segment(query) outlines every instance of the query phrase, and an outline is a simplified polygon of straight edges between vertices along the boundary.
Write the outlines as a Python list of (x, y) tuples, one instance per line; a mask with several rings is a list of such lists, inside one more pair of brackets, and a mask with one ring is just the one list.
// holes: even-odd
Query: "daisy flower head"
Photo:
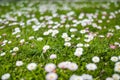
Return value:
[(120, 66), (120, 62), (116, 62), (115, 65), (116, 66)]
[(68, 64), (72, 63), (70, 62), (62, 62), (58, 64), (58, 67), (64, 69), (68, 68)]
[(115, 80), (113, 78), (109, 77), (107, 78), (105, 79), (107, 80)]
[(23, 62), (21, 61), (16, 61), (16, 66), (22, 66), (23, 64)]
[(19, 51), (19, 48), (18, 47), (14, 47), (13, 50), (15, 52)]
[(117, 58), (119, 57), (113, 56), (111, 57), (111, 61), (116, 62), (120, 59)]
[(113, 74), (112, 77), (114, 80), (120, 80), (120, 75), (118, 74)]
[(93, 77), (91, 75), (87, 74), (83, 74), (82, 76), (83, 80), (93, 80)]
[(72, 71), (76, 71), (78, 69), (78, 65), (75, 63), (71, 63), (68, 65), (68, 69)]
[(79, 47), (83, 47), (83, 44), (81, 43), (79, 43), (75, 46)]
[(45, 45), (43, 48), (43, 51), (44, 53), (51, 48), (50, 47), (49, 45)]
[(50, 72), (52, 73), (48, 73), (46, 76), (46, 80), (57, 80), (58, 76), (56, 73)]
[(45, 71), (48, 72), (52, 72), (56, 69), (56, 65), (52, 63), (48, 63), (50, 64), (46, 64), (45, 67)]
[(120, 65), (116, 65), (114, 68), (115, 73), (116, 72), (120, 72)]
[(86, 65), (86, 68), (89, 70), (93, 70), (93, 71), (97, 69), (97, 68), (96, 64), (92, 63), (90, 63)]
[(64, 38), (68, 37), (68, 34), (67, 33), (63, 33), (61, 37)]
[(42, 41), (44, 39), (42, 37), (38, 37), (37, 40), (38, 41)]
[(80, 76), (76, 75), (72, 75), (69, 80), (85, 80)]
[(57, 56), (56, 54), (51, 54), (50, 57), (50, 59), (54, 59), (58, 57)]
[(94, 56), (92, 59), (92, 60), (94, 63), (98, 63), (100, 60), (101, 59), (97, 56)]
[(70, 42), (66, 42), (65, 41), (64, 46), (70, 47), (71, 45), (71, 43)]
[(80, 52), (76, 51), (75, 50), (74, 55), (80, 57), (83, 53), (84, 52)]
[(0, 55), (1, 56), (2, 56), (6, 55), (5, 51), (4, 53), (3, 51)]
[(71, 39), (71, 37), (67, 37), (66, 36), (65, 41), (70, 41)]
[(36, 63), (30, 63), (27, 65), (27, 69), (31, 71), (36, 69), (37, 65)]
[(29, 40), (33, 40), (34, 38), (34, 36), (30, 36), (29, 39)]
[(20, 44), (23, 44), (25, 41), (25, 39), (21, 39), (20, 42)]
[(74, 53), (74, 55), (80, 57), (83, 53), (83, 48), (77, 48)]
[(8, 73), (6, 73), (1, 76), (1, 80), (6, 80), (10, 78), (10, 74)]

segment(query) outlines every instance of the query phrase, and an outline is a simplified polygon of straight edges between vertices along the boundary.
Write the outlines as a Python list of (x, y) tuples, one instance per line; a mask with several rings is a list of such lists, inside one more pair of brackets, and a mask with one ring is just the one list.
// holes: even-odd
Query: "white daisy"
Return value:
[(80, 76), (76, 75), (72, 75), (69, 80), (85, 80)]
[(113, 78), (109, 77), (107, 78), (105, 79), (107, 80), (115, 80)]
[(20, 44), (23, 44), (25, 41), (25, 39), (21, 39), (20, 42)]
[(34, 39), (34, 36), (30, 36), (29, 39), (30, 40)]
[(16, 61), (16, 66), (22, 66), (23, 64), (23, 62), (21, 61)]
[(19, 51), (19, 48), (18, 47), (14, 47), (13, 50), (13, 51), (17, 52), (15, 51)]
[(42, 41), (44, 39), (42, 37), (38, 37), (37, 40), (38, 41)]
[(43, 48), (43, 52), (45, 53), (49, 48), (50, 50), (50, 46), (49, 45), (45, 45)]
[(71, 63), (68, 65), (68, 69), (72, 71), (76, 71), (78, 69), (78, 65), (75, 63)]
[(118, 57), (114, 56), (112, 56), (111, 59), (111, 61), (116, 62), (118, 61)]
[(71, 45), (71, 43), (70, 42), (66, 42), (65, 41), (64, 46), (70, 47)]
[(96, 64), (92, 63), (90, 63), (86, 65), (86, 68), (89, 70), (96, 70), (97, 68)]
[(27, 69), (31, 71), (36, 69), (37, 65), (36, 63), (30, 63), (27, 65)]
[(7, 53), (4, 52), (3, 51), (0, 55), (1, 56), (3, 56)]
[(57, 56), (56, 54), (51, 54), (50, 57), (50, 59), (54, 59), (58, 57)]
[(114, 80), (120, 80), (120, 75), (118, 74), (113, 74), (112, 77)]
[(1, 76), (1, 78), (2, 80), (6, 80), (10, 78), (10, 75), (11, 74), (7, 73)]
[(101, 59), (97, 56), (94, 56), (92, 59), (92, 60), (94, 63), (98, 63), (100, 60)]
[(45, 67), (45, 71), (48, 72), (52, 72), (56, 69), (56, 65), (52, 63), (48, 63), (50, 64), (46, 64)]
[(114, 71), (119, 72), (120, 72), (120, 65), (118, 65), (114, 67)]
[(46, 80), (57, 80), (58, 76), (56, 73), (48, 73), (46, 76)]
[(93, 80), (93, 77), (91, 75), (87, 74), (83, 74), (82, 76), (83, 80)]

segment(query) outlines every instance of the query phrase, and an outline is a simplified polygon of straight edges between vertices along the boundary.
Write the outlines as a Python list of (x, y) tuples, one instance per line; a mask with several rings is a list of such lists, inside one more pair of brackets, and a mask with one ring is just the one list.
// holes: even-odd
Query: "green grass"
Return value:
[[(5, 15), (9, 14), (12, 17), (17, 19), (17, 21), (8, 21), (8, 24), (2, 23), (0, 21), (0, 26), (4, 26), (4, 28), (0, 30), (0, 34), (1, 38), (0, 39), (0, 43), (1, 43), (5, 40), (12, 41), (11, 45), (7, 43), (5, 46), (0, 46), (0, 53), (4, 52), (7, 54), (4, 56), (0, 56), (0, 76), (1, 76), (6, 73), (10, 73), (11, 76), (10, 76), (9, 80), (21, 80), (19, 79), (23, 78), (26, 80), (45, 80), (45, 77), (47, 73), (44, 69), (44, 66), (49, 63), (53, 63), (57, 66), (60, 62), (67, 61), (76, 62), (79, 67), (76, 71), (64, 70), (57, 67), (56, 70), (57, 75), (58, 73), (58, 80), (69, 80), (70, 76), (74, 74), (79, 75), (81, 75), (85, 73), (93, 76), (94, 80), (104, 80), (108, 77), (110, 77), (115, 73), (114, 69), (114, 65), (115, 63), (110, 60), (112, 56), (120, 56), (120, 46), (115, 49), (108, 48), (110, 44), (114, 44), (116, 42), (120, 42), (120, 30), (115, 29), (115, 25), (119, 25), (120, 27), (120, 13), (116, 14), (116, 18), (113, 19), (109, 19), (110, 12), (112, 12), (120, 10), (120, 4), (119, 2), (117, 3), (118, 7), (112, 2), (109, 2), (110, 6), (109, 4), (109, 9), (106, 9), (102, 7), (103, 4), (106, 5), (109, 3), (105, 2), (101, 3), (99, 2), (91, 3), (85, 2), (65, 2), (66, 4), (56, 2), (53, 1), (50, 5), (56, 4), (55, 10), (56, 9), (59, 16), (58, 16), (52, 19), (55, 23), (56, 22), (60, 23), (60, 18), (58, 17), (63, 14), (66, 15), (69, 11), (74, 11), (75, 13), (72, 17), (77, 20), (80, 13), (84, 13), (85, 14), (90, 13), (95, 14), (98, 10), (98, 18), (93, 18), (94, 20), (93, 22), (102, 27), (102, 30), (97, 29), (95, 28), (91, 25), (84, 27), (80, 25), (75, 26), (78, 30), (77, 32), (71, 33), (69, 29), (74, 27), (72, 21), (73, 20), (68, 20), (64, 23), (62, 24), (63, 26), (62, 28), (58, 28), (56, 29), (60, 31), (59, 32), (55, 38), (50, 36), (51, 35), (45, 36), (42, 34), (49, 29), (48, 27), (47, 20), (43, 19), (44, 20), (38, 20), (41, 16), (45, 17), (46, 16), (52, 16), (52, 11), (47, 11), (43, 13), (43, 14), (39, 12), (39, 6), (43, 5), (43, 4), (47, 6), (49, 2), (50, 1), (40, 1), (42, 2), (37, 1), (33, 2), (33, 1), (18, 1), (20, 2), (1, 3), (0, 6), (0, 19), (5, 20), (7, 20), (5, 16)], [(90, 32), (97, 33), (99, 33), (95, 36), (93, 40), (89, 42), (90, 45), (91, 46), (87, 48), (83, 47), (84, 51), (82, 56), (77, 58), (74, 54), (76, 44), (81, 43), (86, 44), (88, 43), (84, 41), (85, 37), (85, 34), (80, 34), (79, 31), (85, 29), (85, 28), (89, 28)], [(33, 31), (32, 26), (37, 24), (33, 22), (30, 26), (26, 24), (28, 20), (32, 18), (33, 17), (27, 18), (26, 16), (29, 15), (35, 15), (35, 17), (40, 23), (45, 22), (45, 27), (40, 28), (37, 32)], [(95, 56), (99, 56), (100, 58), (100, 62), (96, 64), (98, 68), (94, 71), (88, 71), (85, 66), (89, 63), (93, 63), (92, 62), (91, 58)], [(70, 41), (72, 45), (69, 47), (65, 47), (64, 44), (64, 39), (60, 37), (64, 32), (68, 33), (69, 36), (73, 34), (76, 36)], [(38, 63), (37, 64), (37, 69), (32, 71), (30, 71), (25, 67), (32, 62)], [(106, 18), (107, 19), (103, 20), (103, 23), (99, 23), (96, 21), (101, 20), (103, 10), (107, 12)], [(48, 45), (52, 48), (49, 50), (44, 54), (42, 53), (42, 49), (44, 45)], [(21, 28), (23, 27), (19, 24), (11, 26), (8, 25), (14, 22), (21, 22), (25, 23), (25, 28)], [(10, 51), (15, 47), (19, 47), (19, 51), (18, 52), (17, 51), (15, 56), (14, 57)], [(107, 38), (106, 36), (109, 31), (109, 29), (113, 29), (114, 30), (113, 34), (115, 34), (111, 37)], [(12, 33), (16, 27), (20, 28), (21, 32), (16, 34), (12, 36)], [(17, 60), (20, 60), (24, 62), (23, 66), (19, 67), (15, 65)], [(48, 57), (53, 53), (57, 55), (57, 59), (52, 60)], [(70, 10), (60, 10), (63, 5), (69, 6)], [(22, 45), (18, 42), (22, 39), (26, 39), (24, 40), (29, 43), (28, 44), (24, 44)], [(35, 40), (39, 37), (43, 37), (43, 41), (39, 41)], [(27, 39), (31, 36), (35, 36), (35, 39), (31, 40)], [(80, 8), (79, 6), (81, 6), (85, 4), (89, 6), (87, 7)], [(21, 12), (22, 14), (21, 16), (17, 16), (17, 12)], [(66, 24), (70, 24), (70, 28), (65, 28)], [(103, 38), (97, 37), (100, 35), (104, 35), (105, 37)], [(21, 37), (20, 38), (16, 38), (17, 34), (21, 35)], [(32, 3), (34, 3), (32, 7), (27, 6)], [(81, 40), (76, 40), (79, 36)], [(110, 20), (110, 23), (105, 22), (108, 20)], [(76, 6), (72, 6), (72, 4), (76, 4)], [(106, 26), (106, 29), (103, 29), (104, 26)], [(28, 9), (29, 7), (31, 10), (30, 12)], [(86, 15), (83, 19), (87, 18)], [(50, 25), (53, 27), (55, 24)], [(57, 10), (56, 7), (60, 7)], [(7, 34), (4, 37), (3, 34)], [(26, 8), (26, 10), (22, 9)]]

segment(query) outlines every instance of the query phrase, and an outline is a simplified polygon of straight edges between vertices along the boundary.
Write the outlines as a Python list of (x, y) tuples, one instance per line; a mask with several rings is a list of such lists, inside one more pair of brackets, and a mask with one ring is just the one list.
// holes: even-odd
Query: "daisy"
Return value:
[(113, 78), (109, 77), (107, 78), (105, 79), (107, 80), (115, 80)]
[(75, 46), (79, 47), (83, 47), (83, 44), (81, 43), (79, 43)]
[(17, 52), (15, 51), (19, 51), (19, 48), (18, 47), (14, 47), (13, 50), (13, 51)]
[(74, 55), (80, 57), (83, 53), (84, 52), (80, 52), (76, 51), (75, 50)]
[(118, 66), (115, 66), (114, 71), (116, 72), (120, 72), (120, 65), (116, 65)]
[(70, 41), (72, 39), (70, 37), (66, 37), (65, 40), (66, 41)]
[(64, 46), (70, 47), (71, 45), (71, 43), (70, 42), (66, 42), (65, 41)]
[(82, 80), (93, 80), (93, 77), (91, 75), (87, 74), (83, 74), (81, 77), (84, 79)]
[(119, 57), (113, 56), (111, 57), (111, 61), (116, 62), (120, 59), (117, 58)]
[(3, 51), (0, 55), (1, 56), (3, 56), (7, 53), (4, 52)]
[(16, 61), (16, 66), (22, 66), (23, 64), (23, 62), (21, 61)]
[(113, 74), (112, 77), (114, 80), (120, 80), (120, 75), (118, 74)]
[(93, 71), (97, 69), (97, 68), (96, 64), (92, 63), (90, 63), (86, 65), (86, 68), (89, 70), (93, 70)]
[(72, 75), (69, 80), (85, 80), (80, 76), (76, 75)]
[(6, 80), (10, 78), (10, 75), (11, 74), (7, 73), (1, 76), (1, 78), (2, 80)]
[(68, 34), (67, 33), (63, 33), (61, 37), (64, 38), (68, 37)]
[(80, 57), (83, 53), (83, 48), (76, 48), (75, 53), (74, 51), (74, 55)]
[(22, 44), (26, 41), (23, 39), (22, 39), (20, 40), (20, 44)]
[(63, 69), (68, 68), (68, 63), (70, 64), (71, 62), (62, 62), (58, 64), (58, 67)]
[(46, 52), (49, 48), (50, 50), (50, 46), (49, 45), (45, 45), (43, 48), (43, 52)]
[(31, 71), (36, 69), (37, 65), (36, 63), (30, 63), (27, 65), (27, 69)]
[(52, 72), (53, 73), (48, 73), (46, 76), (46, 80), (57, 80), (58, 76), (57, 74)]
[(76, 28), (72, 28), (71, 27), (70, 32), (76, 32), (78, 30)]
[(30, 36), (29, 39), (30, 40), (34, 39), (34, 36)]
[(112, 49), (116, 49), (116, 46), (114, 45), (110, 45), (111, 50)]
[(97, 56), (94, 56), (92, 59), (92, 60), (94, 63), (98, 63), (100, 60), (101, 59)]
[(38, 41), (42, 41), (44, 39), (42, 37), (38, 37), (37, 40)]
[(58, 57), (57, 56), (56, 54), (51, 54), (50, 57), (50, 59), (54, 59)]
[(72, 71), (76, 71), (78, 69), (78, 65), (75, 63), (71, 63), (68, 65), (68, 69)]
[(120, 62), (116, 62), (115, 65), (116, 66), (120, 66)]
[(46, 64), (45, 67), (45, 71), (48, 72), (52, 72), (56, 69), (56, 65), (52, 63), (48, 63), (50, 64)]

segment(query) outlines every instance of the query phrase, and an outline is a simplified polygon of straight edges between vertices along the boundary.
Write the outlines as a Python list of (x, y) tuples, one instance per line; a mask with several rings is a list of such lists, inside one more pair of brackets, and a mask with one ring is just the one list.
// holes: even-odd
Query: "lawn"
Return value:
[(113, 0), (104, 2), (95, 1), (91, 1), (85, 2), (78, 0), (73, 1), (67, 0), (50, 0), (52, 1), (44, 0), (40, 0), (42, 1), (36, 0), (35, 1), (29, 0), (22, 0), (20, 1), (5, 1), (7, 2), (1, 1), (0, 4), (0, 79), (3, 80), (120, 80), (120, 3)]

